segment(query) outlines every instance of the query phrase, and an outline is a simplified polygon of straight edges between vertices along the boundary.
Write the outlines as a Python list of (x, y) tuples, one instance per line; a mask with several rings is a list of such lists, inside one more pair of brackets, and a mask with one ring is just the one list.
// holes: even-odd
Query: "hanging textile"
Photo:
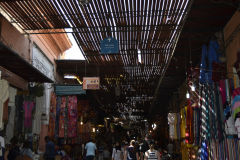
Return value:
[(0, 79), (0, 130), (2, 130), (4, 128), (3, 119), (4, 103), (8, 100), (9, 96), (9, 85), (7, 81), (2, 79), (1, 81)]
[(172, 139), (177, 139), (177, 131), (176, 127), (177, 121), (177, 114), (175, 113), (168, 113), (168, 117), (169, 129), (169, 137)]
[(75, 96), (71, 96), (69, 97), (68, 110), (68, 137), (73, 138), (77, 136), (77, 97)]
[(42, 109), (43, 105), (44, 107), (45, 101), (44, 96), (40, 97), (36, 97), (36, 101), (35, 114), (33, 121), (33, 127), (32, 132), (36, 134), (40, 134), (41, 130), (41, 125)]
[(64, 117), (64, 137), (66, 141), (68, 134), (68, 108), (69, 100), (69, 96), (67, 96), (66, 99), (66, 107), (63, 109), (65, 109), (64, 112), (65, 112)]
[(19, 135), (17, 134), (22, 133), (23, 127), (24, 116), (23, 115), (24, 111), (22, 106), (23, 104), (23, 102), (24, 100), (22, 95), (17, 95), (15, 100), (16, 106), (15, 120), (14, 135)]
[(186, 126), (186, 138), (188, 138), (190, 144), (192, 144), (194, 141), (193, 125), (193, 109), (190, 103), (190, 101), (188, 102), (189, 104), (187, 107), (187, 111)]
[(185, 138), (186, 134), (186, 112), (187, 114), (186, 110), (187, 112), (187, 107), (183, 107), (185, 108), (182, 108), (180, 113), (181, 115), (181, 128), (180, 126), (181, 130), (181, 138)]
[(25, 101), (23, 102), (24, 116), (24, 127), (27, 128), (31, 128), (32, 126), (32, 113), (34, 106), (34, 102), (30, 101)]
[(55, 129), (56, 113), (56, 97), (54, 93), (53, 92), (51, 93), (50, 106), (49, 121), (48, 132), (48, 136), (50, 137), (54, 137), (55, 133)]
[(199, 145), (200, 137), (200, 109), (196, 107), (193, 109), (194, 114), (193, 118), (194, 116), (194, 123), (193, 121), (194, 125), (194, 139), (195, 137), (194, 143), (195, 145)]
[(64, 138), (64, 134), (65, 130), (64, 126), (65, 122), (64, 124), (65, 119), (65, 115), (66, 101), (66, 97), (62, 97), (61, 100), (60, 112), (59, 121), (59, 136), (60, 138)]
[(14, 87), (9, 87), (9, 104), (8, 104), (10, 108), (10, 112), (9, 119), (6, 129), (6, 143), (10, 143), (10, 141), (13, 136), (14, 131), (14, 127), (15, 111), (16, 108), (15, 103), (15, 97), (17, 93), (17, 89), (13, 88)]
[(59, 96), (57, 97), (56, 106), (56, 114), (55, 129), (55, 137), (58, 138), (59, 134), (58, 135), (59, 131), (59, 128), (60, 124), (59, 126), (60, 122), (59, 124), (60, 119), (61, 105), (61, 97)]

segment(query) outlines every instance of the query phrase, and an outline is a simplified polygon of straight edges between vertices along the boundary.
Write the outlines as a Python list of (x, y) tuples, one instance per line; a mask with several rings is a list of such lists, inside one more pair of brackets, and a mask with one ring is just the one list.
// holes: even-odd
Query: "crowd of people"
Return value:
[(104, 145), (98, 144), (98, 148), (93, 140), (89, 140), (85, 145), (79, 145), (74, 147), (70, 145), (58, 145), (47, 136), (45, 139), (46, 144), (44, 153), (40, 159), (40, 157), (36, 157), (35, 153), (31, 149), (30, 144), (27, 140), (21, 145), (15, 137), (11, 140), (11, 144), (6, 150), (4, 156), (4, 160), (32, 160), (36, 159), (51, 160), (161, 160), (161, 154), (162, 156), (161, 150), (155, 141), (151, 140), (147, 137), (139, 143), (138, 141), (133, 140), (129, 140), (130, 142), (125, 141), (121, 142), (116, 142), (110, 146), (105, 144)]

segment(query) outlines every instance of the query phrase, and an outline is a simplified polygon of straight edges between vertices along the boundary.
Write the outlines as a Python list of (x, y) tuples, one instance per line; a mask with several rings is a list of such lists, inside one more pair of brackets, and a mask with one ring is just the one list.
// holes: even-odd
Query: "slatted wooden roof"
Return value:
[[(137, 49), (141, 50), (141, 60), (144, 65), (152, 65), (157, 66), (153, 71), (153, 67), (146, 68), (144, 73), (139, 73), (139, 67), (129, 69), (133, 77), (142, 74), (146, 77), (157, 75), (162, 75), (171, 58), (187, 12), (188, 0), (92, 0), (88, 5), (80, 5), (77, 0), (14, 0), (1, 0), (0, 5), (3, 10), (10, 16), (12, 23), (16, 23), (23, 31), (28, 33), (45, 32), (57, 32), (56, 29), (71, 28), (78, 43), (89, 63), (106, 64), (112, 63), (119, 64), (126, 66), (138, 66), (138, 62)], [(100, 55), (100, 41), (105, 38), (110, 36), (116, 38), (120, 44), (120, 54), (116, 55)]]
[[(152, 91), (146, 93), (153, 96), (159, 78), (163, 77), (172, 57), (182, 29), (193, 0), (91, 0), (87, 5), (81, 5), (78, 0), (0, 0), (0, 7), (10, 18), (11, 23), (17, 25), (23, 32), (33, 34), (63, 33), (61, 29), (69, 29), (66, 31), (72, 33), (88, 63), (107, 67), (113, 64), (119, 66), (118, 70), (122, 70), (122, 73), (112, 71), (106, 74), (110, 77), (118, 77), (124, 74), (124, 77), (129, 77), (126, 81), (136, 89), (140, 87), (139, 92), (143, 90), (140, 86), (147, 86)], [(100, 41), (107, 37), (113, 37), (119, 41), (119, 45), (120, 53), (116, 55), (100, 55)], [(138, 54), (139, 49), (141, 52), (141, 63), (139, 63)], [(135, 81), (142, 83), (133, 83)]]

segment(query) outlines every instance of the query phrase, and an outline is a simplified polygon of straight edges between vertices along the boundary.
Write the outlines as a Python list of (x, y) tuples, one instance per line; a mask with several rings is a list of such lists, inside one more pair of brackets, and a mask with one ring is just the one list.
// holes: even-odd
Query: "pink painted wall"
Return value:
[(29, 40), (27, 36), (22, 34), (8, 22), (5, 18), (1, 17), (0, 16), (1, 24), (1, 41), (7, 46), (13, 50), (20, 55), (21, 55), (21, 57), (28, 61), (30, 60), (30, 44)]
[(32, 54), (32, 48), (34, 43), (42, 50), (45, 55), (55, 66), (56, 67), (54, 60), (59, 58), (67, 49), (71, 48), (72, 45), (67, 35), (68, 34), (40, 34), (30, 35), (22, 34), (10, 23), (3, 17), (0, 17), (0, 26), (1, 30), (0, 37), (0, 41), (10, 48), (18, 54), (24, 59), (31, 63), (32, 59), (31, 60)]

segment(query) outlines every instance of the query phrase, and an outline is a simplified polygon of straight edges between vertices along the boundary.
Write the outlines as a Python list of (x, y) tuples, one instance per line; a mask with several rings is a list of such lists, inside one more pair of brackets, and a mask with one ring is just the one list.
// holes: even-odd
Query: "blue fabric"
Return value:
[(208, 46), (204, 45), (202, 47), (202, 57), (200, 67), (200, 83), (206, 83), (206, 75), (207, 63), (208, 59), (206, 58), (208, 58), (207, 53), (207, 47)]
[(200, 69), (200, 83), (204, 84), (205, 83), (210, 83), (210, 85), (213, 81), (212, 80), (212, 70), (213, 70), (212, 66), (213, 62), (214, 62), (218, 63), (219, 61), (218, 53), (219, 46), (216, 40), (211, 40), (208, 47), (205, 45), (202, 46), (202, 53)]
[(86, 151), (87, 151), (86, 156), (95, 156), (95, 152), (97, 149), (96, 145), (92, 142), (88, 142), (90, 143), (87, 143), (85, 147)]
[(232, 108), (236, 102), (239, 101), (240, 101), (240, 95), (236, 95), (238, 96), (235, 96), (232, 103)]
[(212, 69), (212, 63), (214, 62), (218, 63), (220, 62), (219, 59), (218, 53), (217, 53), (219, 49), (219, 46), (217, 42), (218, 41), (212, 40), (209, 42), (208, 52), (209, 62), (209, 69)]

